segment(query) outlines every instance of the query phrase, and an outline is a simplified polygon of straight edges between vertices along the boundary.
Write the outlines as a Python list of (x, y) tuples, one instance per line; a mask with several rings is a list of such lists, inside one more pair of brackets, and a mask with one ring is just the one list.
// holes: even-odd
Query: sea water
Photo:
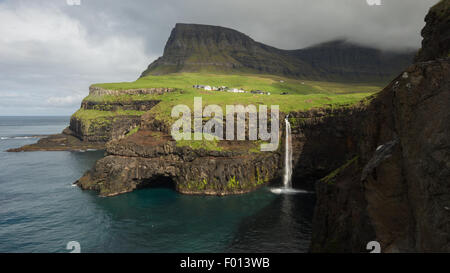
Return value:
[(68, 242), (75, 241), (80, 244), (81, 252), (304, 252), (308, 250), (311, 233), (311, 222), (315, 196), (310, 194), (290, 195), (275, 195), (267, 187), (245, 195), (223, 197), (182, 195), (168, 188), (149, 188), (113, 197), (101, 198), (91, 191), (84, 191), (71, 185), (103, 155), (104, 151), (66, 152), (30, 152), (8, 153), (4, 151), (36, 142), (39, 136), (58, 133), (68, 125), (69, 117), (0, 117), (0, 252), (70, 252), (65, 248)]

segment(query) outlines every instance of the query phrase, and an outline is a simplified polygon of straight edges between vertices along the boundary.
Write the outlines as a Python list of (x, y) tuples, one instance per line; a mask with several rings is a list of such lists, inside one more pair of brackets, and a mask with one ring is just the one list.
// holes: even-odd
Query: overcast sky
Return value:
[(218, 25), (236, 29), (261, 42), (284, 49), (297, 49), (337, 38), (346, 38), (351, 41), (383, 49), (401, 50), (407, 48), (420, 48), (420, 31), (424, 25), (424, 18), (429, 8), (439, 0), (381, 0), (382, 6), (369, 6), (366, 0), (157, 0), (81, 0), (81, 5), (68, 5), (72, 0), (0, 0), (0, 115), (69, 115), (78, 109), (82, 98), (88, 94), (88, 88), (91, 83), (135, 80), (156, 57), (160, 56), (172, 28), (178, 22)]

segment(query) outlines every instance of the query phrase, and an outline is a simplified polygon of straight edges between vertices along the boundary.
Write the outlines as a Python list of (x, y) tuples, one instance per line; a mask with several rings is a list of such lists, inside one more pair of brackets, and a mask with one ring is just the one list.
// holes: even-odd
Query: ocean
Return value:
[(32, 152), (6, 153), (7, 149), (18, 147), (36, 142), (39, 136), (61, 132), (69, 124), (69, 117), (0, 117), (0, 252), (52, 252), (71, 252), (66, 247), (70, 241), (78, 242), (82, 253), (100, 252), (113, 253), (135, 252), (146, 253), (162, 252), (166, 253), (179, 252), (307, 252), (311, 235), (311, 225), (315, 199), (312, 193), (276, 195), (267, 187), (245, 195), (223, 197), (182, 195), (168, 188), (148, 188), (108, 198), (98, 197), (95, 192), (82, 190), (72, 184), (99, 159), (104, 156), (104, 151), (66, 152)]

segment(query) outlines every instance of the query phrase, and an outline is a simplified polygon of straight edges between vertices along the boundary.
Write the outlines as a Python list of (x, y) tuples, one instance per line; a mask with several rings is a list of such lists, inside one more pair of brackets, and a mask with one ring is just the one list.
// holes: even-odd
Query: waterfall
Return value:
[(292, 189), (292, 181), (291, 183), (292, 178), (293, 166), (292, 168), (293, 156), (292, 146), (291, 125), (288, 120), (288, 116), (286, 116), (285, 121), (285, 125), (286, 129), (285, 134), (285, 157), (284, 164), (283, 187), (270, 189), (272, 193), (277, 194), (292, 194), (305, 193), (309, 193), (308, 191), (296, 189)]
[(286, 129), (285, 134), (285, 154), (284, 175), (283, 180), (284, 188), (292, 188), (291, 177), (292, 179), (292, 145), (291, 130), (291, 126), (289, 121), (288, 120), (288, 116), (286, 116), (285, 121), (285, 125)]

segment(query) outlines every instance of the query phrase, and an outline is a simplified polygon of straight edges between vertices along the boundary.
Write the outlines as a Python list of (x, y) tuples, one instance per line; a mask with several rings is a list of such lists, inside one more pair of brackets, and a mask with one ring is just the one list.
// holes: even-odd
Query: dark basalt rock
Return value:
[(69, 151), (92, 150), (102, 150), (106, 147), (104, 142), (93, 142), (83, 141), (79, 139), (73, 131), (72, 132), (68, 126), (61, 134), (58, 134), (44, 137), (39, 139), (37, 143), (23, 146), (24, 147), (10, 149), (6, 152), (18, 152), (41, 151)]
[(450, 214), (447, 209), (450, 205), (450, 138), (450, 114), (447, 110), (450, 106), (450, 59), (415, 64), (408, 68), (405, 73), (397, 78), (377, 96), (367, 108), (367, 117), (363, 119), (357, 127), (360, 133), (353, 153), (359, 160), (335, 174), (333, 178), (316, 182), (317, 201), (313, 227), (313, 236), (311, 250), (315, 252), (364, 252), (367, 242), (375, 240), (381, 243), (383, 252), (450, 252)]
[(101, 142), (105, 143), (110, 140), (124, 137), (125, 135), (140, 123), (141, 117), (133, 115), (124, 115), (122, 116), (106, 117), (99, 120), (95, 120), (88, 123), (74, 116), (71, 117), (70, 122), (70, 128), (79, 139), (86, 142)]
[(421, 61), (409, 67), (372, 100), (365, 111), (364, 117), (353, 124), (357, 128), (356, 145), (348, 152), (356, 158), (316, 183), (317, 200), (313, 224), (313, 236), (311, 246), (312, 252), (366, 252), (366, 244), (370, 241), (379, 241), (382, 252), (450, 252), (450, 111), (450, 58), (442, 58), (448, 55), (447, 36), (442, 34), (442, 24), (448, 21), (448, 1), (442, 1), (431, 9), (426, 19), (427, 25), (423, 31), (424, 39), (423, 47), (416, 60)]
[[(91, 120), (81, 119), (74, 115), (70, 118), (70, 126), (60, 134), (53, 135), (40, 139), (37, 143), (14, 149), (7, 150), (10, 152), (29, 151), (47, 151), (74, 150), (97, 149), (104, 149), (107, 142), (114, 139), (120, 139), (124, 137), (137, 126), (141, 123), (141, 115), (118, 115), (94, 118)], [(160, 100), (154, 99), (149, 100), (109, 101), (96, 101), (85, 99), (81, 104), (81, 110), (87, 110), (106, 111), (112, 113), (129, 110), (142, 112), (150, 110), (160, 102)], [(102, 96), (106, 95), (113, 96), (117, 96), (126, 94), (131, 95), (160, 95), (168, 92), (172, 92), (176, 89), (168, 88), (158, 88), (119, 90), (109, 90), (98, 87), (90, 86), (90, 95), (97, 96)]]
[(364, 167), (362, 171), (361, 181), (365, 181), (369, 175), (376, 168), (385, 160), (392, 156), (393, 151), (395, 147), (398, 143), (398, 139), (397, 139), (390, 141), (385, 144), (379, 146), (376, 150), (373, 156), (369, 161)]
[(425, 19), (426, 25), (422, 31), (422, 35), (424, 38), (422, 42), (422, 48), (417, 55), (415, 59), (416, 62), (422, 62), (436, 59), (449, 57), (450, 51), (450, 1), (445, 0), (441, 1), (432, 8), (430, 10)]
[(250, 154), (239, 149), (245, 144), (239, 143), (236, 148), (224, 151), (194, 150), (189, 147), (178, 147), (171, 137), (157, 132), (141, 130), (130, 137), (120, 140), (109, 142), (107, 146), (108, 156), (98, 161), (93, 169), (89, 171), (75, 183), (83, 189), (97, 190), (101, 196), (111, 196), (135, 190), (142, 187), (151, 186), (158, 183), (163, 179), (173, 181), (175, 189), (181, 193), (188, 194), (217, 195), (240, 194), (251, 191), (275, 179), (278, 175), (280, 158), (279, 153), (262, 153)]
[(82, 102), (81, 107), (82, 109), (89, 110), (111, 111), (128, 110), (143, 111), (147, 111), (151, 109), (161, 101), (157, 100), (143, 100), (123, 102), (120, 101), (116, 102), (103, 102), (91, 101), (87, 100)]

